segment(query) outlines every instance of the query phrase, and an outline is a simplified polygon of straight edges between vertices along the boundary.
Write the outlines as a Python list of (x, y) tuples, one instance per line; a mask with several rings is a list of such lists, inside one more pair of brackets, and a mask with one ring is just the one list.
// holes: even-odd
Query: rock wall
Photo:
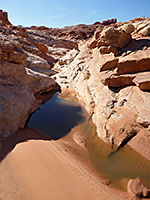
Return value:
[[(90, 114), (97, 128), (97, 133), (99, 137), (105, 141), (115, 143), (119, 145), (127, 136), (134, 132), (136, 136), (132, 138), (132, 142), (129, 143), (135, 150), (139, 152), (148, 159), (150, 159), (150, 150), (145, 151), (141, 149), (147, 144), (147, 149), (150, 149), (150, 114), (149, 110), (150, 106), (150, 38), (148, 35), (144, 37), (137, 32), (141, 23), (139, 21), (135, 23), (122, 25), (118, 28), (109, 27), (95, 32), (94, 37), (91, 41), (84, 42), (80, 47), (80, 52), (70, 64), (66, 65), (65, 62), (61, 66), (61, 72), (55, 76), (57, 82), (64, 88), (73, 88), (77, 93), (78, 97)], [(150, 20), (146, 19), (143, 19), (143, 23), (147, 28), (149, 26)], [(102, 52), (100, 47), (105, 47), (113, 50)], [(142, 140), (142, 143), (139, 150), (138, 145), (140, 139)], [(60, 69), (58, 64), (56, 69)]]
[[(26, 28), (11, 25), (5, 13), (1, 10), (0, 20), (4, 22), (0, 24), (0, 71), (1, 93), (1, 131), (0, 136), (3, 137), (14, 133), (18, 128), (23, 127), (28, 116), (32, 112), (45, 100), (43, 93), (48, 92), (52, 93), (61, 89), (58, 85), (66, 90), (70, 89), (76, 91), (78, 97), (81, 103), (85, 106), (97, 128), (97, 133), (99, 137), (108, 142), (114, 142), (119, 145), (127, 137), (134, 132), (136, 134), (128, 144), (149, 159), (150, 152), (149, 152), (150, 138), (150, 114), (149, 110), (150, 104), (150, 34), (149, 30), (150, 24), (150, 18), (137, 18), (128, 22), (121, 22), (117, 23), (115, 19), (101, 22), (96, 22), (92, 25), (86, 25), (82, 24), (70, 27), (65, 27), (62, 29), (55, 29), (43, 27), (36, 27)], [(149, 148), (145, 149), (144, 144)], [(57, 83), (53, 80), (56, 79)]]
[[(2, 10), (0, 13), (0, 19), (2, 22), (0, 25), (0, 137), (5, 137), (15, 133), (19, 128), (23, 128), (30, 113), (34, 111), (44, 102), (54, 94), (55, 92), (60, 91), (60, 87), (50, 76), (56, 73), (55, 71), (51, 70), (51, 67), (56, 58), (49, 54), (47, 35), (34, 31), (29, 32), (24, 28), (17, 27), (10, 25), (7, 16)], [(57, 55), (59, 58), (61, 50), (57, 50)], [(48, 95), (42, 95), (46, 93)]]

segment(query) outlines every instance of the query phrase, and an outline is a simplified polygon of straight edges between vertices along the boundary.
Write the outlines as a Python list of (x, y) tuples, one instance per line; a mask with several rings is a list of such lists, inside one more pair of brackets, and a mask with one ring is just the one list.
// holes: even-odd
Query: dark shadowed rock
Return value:
[(117, 19), (115, 18), (113, 19), (109, 19), (101, 22), (102, 25), (108, 25), (112, 24), (117, 23)]
[(4, 10), (0, 10), (0, 25), (4, 26), (11, 25), (12, 25), (8, 19), (8, 13), (3, 11)]

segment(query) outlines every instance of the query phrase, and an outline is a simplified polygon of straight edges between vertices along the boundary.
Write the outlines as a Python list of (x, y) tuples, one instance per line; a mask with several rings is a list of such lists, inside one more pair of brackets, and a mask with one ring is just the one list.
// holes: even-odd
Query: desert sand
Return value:
[(11, 138), (1, 140), (0, 159), (0, 200), (70, 200), (91, 200), (117, 199), (121, 200), (126, 199), (130, 199), (128, 193), (116, 190), (107, 185), (95, 174), (83, 163), (76, 157), (75, 157), (61, 140), (56, 140), (58, 141), (51, 140), (46, 136), (32, 129), (27, 128), (20, 131), (15, 135), (10, 137)]

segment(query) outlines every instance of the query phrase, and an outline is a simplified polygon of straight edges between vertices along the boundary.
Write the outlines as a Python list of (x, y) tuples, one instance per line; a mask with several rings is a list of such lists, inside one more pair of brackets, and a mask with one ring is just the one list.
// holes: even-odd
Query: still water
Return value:
[[(100, 176), (111, 181), (111, 185), (119, 189), (126, 189), (126, 184), (128, 179), (133, 178), (139, 177), (142, 182), (146, 187), (150, 188), (150, 162), (144, 158), (139, 154), (132, 149), (127, 145), (119, 151), (115, 153), (111, 154), (112, 152), (111, 146), (105, 143), (97, 137), (94, 125), (86, 112), (80, 105), (75, 102), (70, 101), (60, 97), (55, 93), (54, 97), (40, 107), (31, 117), (28, 123), (28, 127), (36, 129), (49, 136), (53, 139), (60, 139), (67, 142), (68, 147), (92, 170)], [(80, 134), (86, 141), (86, 148), (84, 148), (75, 143), (72, 136), (76, 133)]]

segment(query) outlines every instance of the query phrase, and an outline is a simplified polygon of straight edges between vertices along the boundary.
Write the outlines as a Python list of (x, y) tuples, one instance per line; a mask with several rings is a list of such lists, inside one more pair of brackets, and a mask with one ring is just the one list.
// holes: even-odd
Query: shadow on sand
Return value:
[(0, 162), (13, 150), (18, 143), (27, 142), (29, 140), (51, 140), (51, 138), (46, 135), (43, 134), (31, 128), (24, 128), (26, 129), (21, 129), (16, 132), (13, 136), (8, 136), (10, 137), (0, 139)]

